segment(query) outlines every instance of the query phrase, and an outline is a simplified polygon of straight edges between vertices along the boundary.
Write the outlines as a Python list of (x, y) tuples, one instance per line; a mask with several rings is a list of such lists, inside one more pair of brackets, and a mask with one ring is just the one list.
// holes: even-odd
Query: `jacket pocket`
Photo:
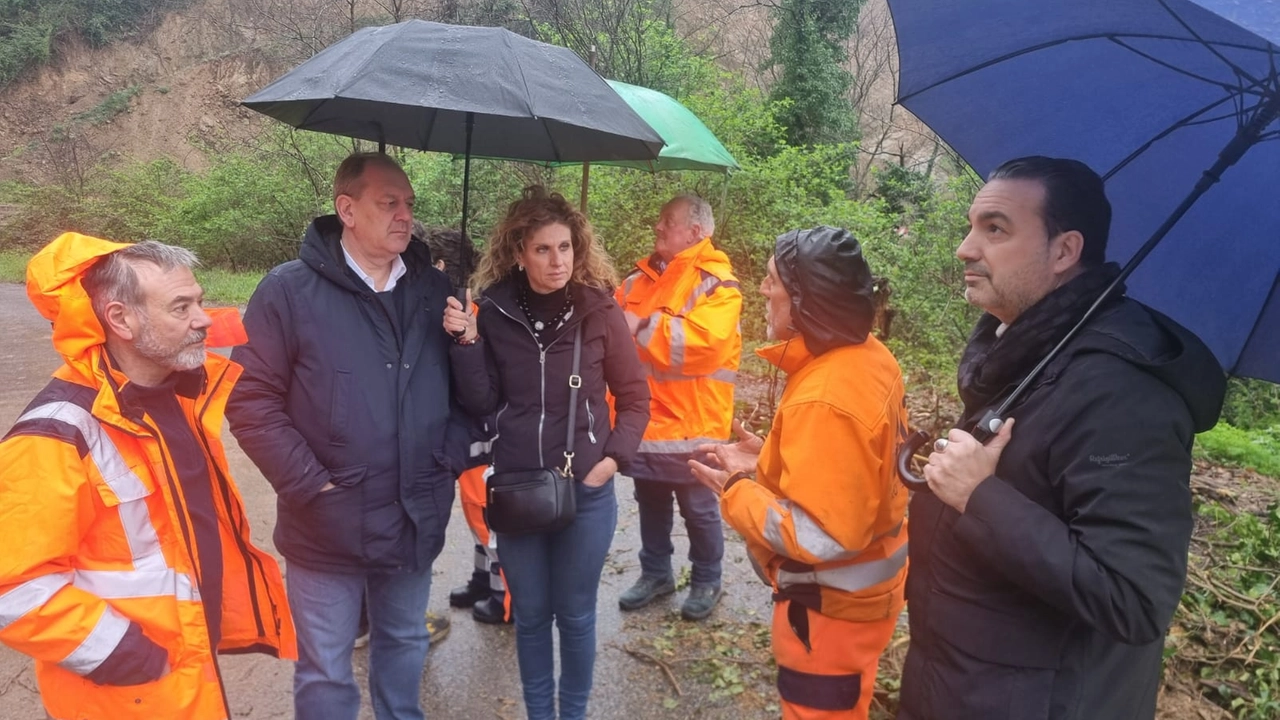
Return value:
[(1058, 676), (1069, 627), (1059, 616), (1015, 606), (1003, 607), (969, 602), (935, 591), (930, 598), (929, 626), (932, 634), (942, 641), (935, 658), (935, 708), (948, 707), (962, 710), (960, 717), (988, 720), (1044, 720), (1048, 718)]
[[(330, 476), (334, 487), (315, 496), (308, 502), (300, 506), (288, 508), (287, 521), (289, 532), (285, 539), (302, 556), (315, 558), (329, 564), (357, 564), (363, 561), (363, 543), (362, 530), (364, 513), (363, 500), (364, 493), (363, 482), (368, 466), (360, 465), (330, 470)], [(282, 512), (282, 521), (287, 518)]]
[(329, 424), (330, 434), (330, 445), (341, 447), (346, 445), (348, 441), (348, 422), (351, 400), (354, 390), (354, 377), (352, 372), (343, 370), (335, 370), (331, 395)]
[(597, 439), (594, 432), (595, 426), (595, 417), (591, 409), (589, 398), (584, 400), (587, 419), (587, 435), (588, 439), (591, 444), (597, 444)]

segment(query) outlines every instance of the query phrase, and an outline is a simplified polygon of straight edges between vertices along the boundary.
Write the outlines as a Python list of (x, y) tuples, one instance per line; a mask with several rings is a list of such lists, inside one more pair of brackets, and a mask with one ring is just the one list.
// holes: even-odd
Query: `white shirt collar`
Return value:
[[(407, 268), (400, 255), (396, 255), (393, 261), (390, 274), (382, 292), (389, 292), (394, 290), (398, 280), (407, 273)], [(376, 292), (378, 292), (374, 278), (363, 270), (348, 251), (344, 244), (340, 243), (347, 265), (355, 272), (357, 276)]]

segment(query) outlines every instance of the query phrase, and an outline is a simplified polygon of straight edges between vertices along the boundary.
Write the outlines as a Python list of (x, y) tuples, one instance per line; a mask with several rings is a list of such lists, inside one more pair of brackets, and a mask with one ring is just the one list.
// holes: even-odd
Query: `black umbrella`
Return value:
[(572, 50), (532, 40), (501, 28), (460, 26), (413, 20), (387, 26), (365, 28), (332, 45), (245, 100), (243, 105), (299, 128), (417, 149), (465, 155), (462, 229), (465, 234), (470, 156), (553, 162), (655, 160), (664, 144), (662, 138), (593, 70)]

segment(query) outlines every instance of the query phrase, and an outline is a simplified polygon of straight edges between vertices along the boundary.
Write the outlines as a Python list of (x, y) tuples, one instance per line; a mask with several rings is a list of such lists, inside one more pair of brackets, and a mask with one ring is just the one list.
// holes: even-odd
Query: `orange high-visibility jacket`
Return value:
[[(98, 258), (126, 246), (68, 232), (40, 252), (28, 265), (28, 293), (40, 313), (53, 322), (53, 342), (65, 362), (0, 443), (0, 522), (7, 550), (0, 554), (0, 642), (36, 659), (36, 676), (48, 715), (57, 720), (117, 720), (125, 718), (219, 720), (229, 717), (199, 594), (197, 548), (184, 537), (192, 526), (169, 451), (146, 417), (128, 419), (118, 403), (118, 389), (128, 380), (112, 366), (104, 348), (105, 336), (80, 283), (82, 275)], [(229, 472), (221, 440), (224, 405), (241, 368), (210, 352), (204, 366), (208, 378), (195, 400), (179, 395), (179, 401), (208, 456), (221, 537), (223, 564), (222, 633), (219, 652), (265, 652), (281, 658), (296, 659), (295, 637), (279, 567), (271, 556), (249, 544), (249, 521)], [(148, 638), (169, 652), (170, 673), (155, 682), (129, 687), (99, 686), (82, 677), (94, 671), (118, 645), (131, 620), (139, 624)], [(208, 339), (242, 333), (223, 334), (225, 317), (216, 318)]]
[(709, 237), (677, 254), (660, 273), (651, 258), (642, 259), (617, 291), (617, 300), (624, 310), (642, 318), (635, 337), (640, 359), (647, 373), (651, 396), (651, 417), (637, 455), (627, 471), (634, 477), (675, 482), (693, 482), (687, 463), (697, 445), (727, 440), (731, 432), (735, 381), (741, 353), (740, 316), (743, 296), (726, 254), (714, 248)]
[(779, 594), (832, 618), (867, 622), (897, 615), (903, 605), (908, 550), (905, 512), (909, 495), (896, 476), (895, 457), (907, 427), (902, 376), (896, 360), (885, 346), (873, 337), (860, 344), (837, 347), (815, 358), (808, 350), (800, 337), (759, 350), (758, 354), (788, 374), (788, 381), (759, 459), (755, 481), (743, 480), (733, 483), (722, 498), (723, 518), (745, 538), (757, 571)]

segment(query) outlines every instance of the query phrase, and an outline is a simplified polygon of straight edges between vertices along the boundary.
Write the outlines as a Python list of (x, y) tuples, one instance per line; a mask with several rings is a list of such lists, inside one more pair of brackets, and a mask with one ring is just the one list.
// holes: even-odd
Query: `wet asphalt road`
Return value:
[[(598, 621), (599, 650), (590, 718), (636, 720), (684, 718), (751, 720), (777, 714), (745, 709), (728, 698), (713, 699), (708, 688), (683, 682), (685, 696), (676, 704), (670, 687), (658, 668), (638, 661), (621, 649), (658, 634), (678, 608), (683, 592), (659, 601), (649, 608), (625, 615), (617, 609), (617, 597), (637, 576), (638, 523), (629, 478), (618, 482), (619, 523), (601, 585)], [(471, 572), (472, 541), (459, 506), (455, 504), (444, 550), (435, 563), (430, 605), (433, 611), (447, 613), (454, 623), (450, 635), (431, 651), (421, 684), (421, 696), (428, 719), (524, 719), (512, 629), (475, 624), (467, 613), (448, 608), (448, 590), (465, 582)], [(0, 284), (0, 369), (6, 381), (0, 385), (0, 429), (6, 430), (61, 363), (50, 342), (50, 326), (32, 308), (21, 285)], [(230, 656), (220, 659), (232, 707), (232, 717), (258, 720), (292, 717), (291, 689), (292, 663), (259, 656)], [(753, 575), (742, 544), (731, 531), (726, 534), (725, 581), (726, 595), (711, 620), (768, 622), (769, 592)], [(226, 432), (225, 437), (232, 471), (248, 507), (254, 542), (270, 550), (275, 514), (274, 492)], [(0, 645), (0, 720), (37, 720), (44, 717), (28, 658)], [(676, 567), (686, 566), (687, 541), (677, 517)], [(356, 651), (357, 676), (363, 681), (367, 657), (365, 650)], [(366, 698), (360, 718), (373, 718)], [(706, 626), (680, 625), (681, 629), (696, 633)], [(3, 532), (0, 527), (0, 551), (13, 551), (3, 547)]]

